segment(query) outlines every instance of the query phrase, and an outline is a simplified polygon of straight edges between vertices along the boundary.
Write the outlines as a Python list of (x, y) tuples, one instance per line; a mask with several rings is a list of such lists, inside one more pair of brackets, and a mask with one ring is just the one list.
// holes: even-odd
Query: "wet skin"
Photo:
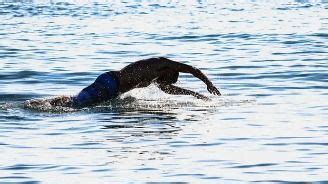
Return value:
[(179, 73), (189, 73), (203, 81), (207, 86), (209, 92), (215, 95), (221, 95), (219, 91), (207, 77), (198, 69), (189, 65), (174, 61), (163, 57), (153, 58), (138, 61), (130, 64), (118, 71), (114, 73), (119, 80), (119, 93), (123, 93), (131, 90), (135, 88), (146, 87), (153, 83), (157, 84), (160, 89), (169, 94), (182, 95), (192, 95), (198, 98), (205, 99), (208, 98), (196, 92), (195, 92), (172, 85), (177, 82)]

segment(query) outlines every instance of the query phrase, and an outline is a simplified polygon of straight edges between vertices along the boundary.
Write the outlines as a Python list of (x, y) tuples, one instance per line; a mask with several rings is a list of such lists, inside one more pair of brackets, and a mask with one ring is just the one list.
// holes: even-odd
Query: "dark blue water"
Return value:
[[(1, 0), (0, 8), (0, 182), (93, 183), (138, 182), (211, 182), (228, 181), (232, 182), (271, 181), (327, 181), (328, 159), (328, 99), (328, 5), (326, 1), (194, 1), (129, 1), (21, 1)], [(182, 75), (178, 84), (209, 96), (213, 100), (207, 103), (189, 96), (173, 96), (162, 93), (156, 86), (134, 90), (122, 96), (118, 100), (90, 108), (74, 111), (63, 109), (25, 109), (22, 104), (25, 100), (49, 98), (60, 95), (73, 95), (89, 84), (104, 71), (117, 70), (134, 61), (157, 56), (164, 56), (200, 68), (223, 93), (222, 97), (211, 96), (206, 90), (206, 86), (190, 75)]]

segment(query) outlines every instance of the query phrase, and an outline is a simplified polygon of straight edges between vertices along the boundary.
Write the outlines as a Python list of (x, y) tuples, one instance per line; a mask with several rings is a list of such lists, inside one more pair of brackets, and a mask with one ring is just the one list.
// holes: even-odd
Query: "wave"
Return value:
[[(166, 112), (178, 109), (190, 109), (198, 111), (216, 110), (220, 107), (238, 106), (253, 103), (256, 101), (253, 99), (246, 99), (242, 97), (244, 99), (234, 99), (237, 97), (232, 97), (226, 96), (216, 97), (212, 96), (210, 101), (206, 101), (184, 96), (182, 99), (180, 96), (176, 96), (164, 95), (164, 97), (160, 97), (156, 98), (152, 97), (148, 98), (147, 92), (141, 96), (137, 93), (128, 93), (116, 98), (106, 102), (93, 106), (82, 108), (76, 108), (58, 105), (54, 105), (49, 102), (52, 99), (61, 97), (43, 98), (38, 98), (24, 101), (9, 103), (11, 102), (6, 102), (0, 103), (0, 110), (18, 108), (38, 112), (43, 112), (64, 113), (84, 111), (85, 112), (121, 112), (136, 111), (159, 112)], [(23, 99), (30, 95), (24, 96), (23, 94)]]

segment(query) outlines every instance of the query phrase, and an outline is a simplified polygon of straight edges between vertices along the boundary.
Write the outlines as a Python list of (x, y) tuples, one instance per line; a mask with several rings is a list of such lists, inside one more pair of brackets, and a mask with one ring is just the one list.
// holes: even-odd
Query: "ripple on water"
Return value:
[[(327, 2), (312, 3), (307, 1), (234, 3), (226, 2), (220, 4), (202, 1), (196, 2), (183, 1), (166, 3), (156, 2), (95, 2), (87, 3), (75, 1), (53, 2), (7, 0), (0, 4), (0, 60), (0, 120), (1, 154), (0, 167), (0, 182), (23, 183), (51, 182), (56, 183), (59, 179), (78, 183), (82, 180), (89, 183), (163, 181), (200, 183), (224, 181), (258, 181), (262, 182), (279, 181), (322, 181), (326, 180), (327, 128), (324, 124), (328, 109), (326, 104), (327, 88)], [(43, 100), (55, 95), (73, 94), (92, 82), (99, 73), (108, 70), (117, 70), (136, 60), (155, 56), (166, 56), (200, 68), (222, 91), (224, 95), (220, 97), (210, 96), (213, 101), (205, 102), (190, 97), (165, 95), (155, 87), (134, 91), (120, 99), (92, 107), (70, 110), (60, 107), (47, 107), (28, 109), (23, 107), (24, 100), (39, 98)], [(190, 75), (182, 75), (178, 84), (208, 95), (205, 85)]]
[(18, 176), (9, 176), (1, 177), (0, 175), (0, 180), (4, 182), (5, 183), (16, 183), (18, 182), (24, 184), (37, 184), (42, 182), (38, 181), (37, 181), (30, 177)]
[(258, 164), (244, 165), (231, 166), (230, 168), (251, 168), (256, 167), (254, 168), (259, 167), (266, 167), (278, 165), (279, 164), (273, 163), (260, 163)]

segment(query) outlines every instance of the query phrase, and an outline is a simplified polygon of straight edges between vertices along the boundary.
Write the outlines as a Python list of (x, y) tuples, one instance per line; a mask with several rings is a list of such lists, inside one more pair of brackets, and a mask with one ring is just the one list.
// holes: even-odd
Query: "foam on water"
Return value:
[(38, 112), (47, 112), (60, 113), (82, 111), (92, 111), (92, 112), (105, 110), (110, 111), (122, 111), (126, 110), (143, 111), (169, 111), (175, 109), (183, 108), (188, 109), (188, 108), (214, 110), (220, 108), (220, 107), (237, 106), (245, 104), (254, 103), (256, 99), (247, 97), (236, 97), (222, 96), (218, 97), (213, 95), (207, 100), (201, 100), (191, 96), (168, 95), (162, 92), (153, 84), (148, 87), (141, 89), (135, 89), (112, 100), (96, 105), (88, 107), (83, 108), (79, 108), (67, 107), (60, 105), (56, 105), (49, 103), (49, 100), (56, 98), (56, 97), (52, 97), (41, 99), (33, 99), (25, 101), (22, 103), (17, 102), (15, 103), (8, 103), (0, 104), (0, 109), (21, 108)]

